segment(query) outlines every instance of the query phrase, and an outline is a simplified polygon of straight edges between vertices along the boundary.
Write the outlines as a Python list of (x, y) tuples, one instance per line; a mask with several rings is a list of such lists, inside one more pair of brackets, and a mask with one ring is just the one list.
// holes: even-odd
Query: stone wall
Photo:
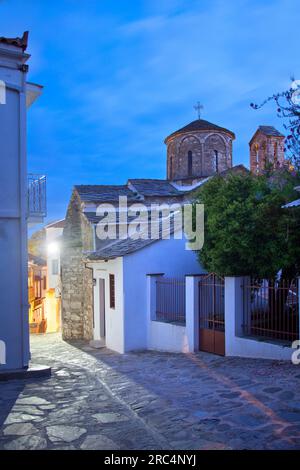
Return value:
[(83, 215), (80, 208), (80, 200), (78, 194), (74, 190), (68, 208), (63, 236), (63, 245), (61, 261), (62, 293), (62, 331), (63, 339), (92, 339), (93, 333), (93, 283), (91, 270), (85, 267), (83, 252), (92, 249), (93, 239), (92, 228)]
[[(183, 178), (204, 177), (210, 176), (217, 172), (222, 172), (232, 167), (232, 137), (225, 132), (219, 131), (218, 133), (210, 131), (200, 131), (196, 132), (189, 132), (175, 136), (167, 142), (167, 178), (171, 180), (179, 180)], [(188, 157), (190, 151), (192, 154), (192, 171), (189, 172)]]

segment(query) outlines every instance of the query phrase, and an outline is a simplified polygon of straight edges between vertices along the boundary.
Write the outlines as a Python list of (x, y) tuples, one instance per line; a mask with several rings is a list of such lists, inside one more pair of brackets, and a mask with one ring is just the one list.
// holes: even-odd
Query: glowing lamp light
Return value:
[(48, 253), (49, 254), (53, 255), (58, 253), (59, 251), (59, 244), (55, 242), (51, 242), (53, 243), (49, 243), (47, 247)]

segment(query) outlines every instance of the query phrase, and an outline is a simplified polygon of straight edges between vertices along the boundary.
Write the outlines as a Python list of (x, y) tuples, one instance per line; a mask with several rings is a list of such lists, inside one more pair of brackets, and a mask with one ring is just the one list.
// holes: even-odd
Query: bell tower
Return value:
[(272, 126), (259, 126), (249, 143), (250, 151), (250, 171), (257, 174), (261, 174), (269, 165), (275, 169), (283, 166), (285, 162), (284, 149), (284, 142), (285, 136)]

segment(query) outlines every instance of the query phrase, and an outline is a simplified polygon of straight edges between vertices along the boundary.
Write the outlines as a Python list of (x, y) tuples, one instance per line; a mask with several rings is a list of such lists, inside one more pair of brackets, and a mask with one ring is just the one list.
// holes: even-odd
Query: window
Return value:
[(217, 150), (214, 150), (215, 158), (215, 172), (218, 173), (219, 169), (219, 155)]
[(59, 264), (57, 259), (53, 259), (52, 262), (52, 267), (51, 269), (52, 275), (58, 275), (59, 273)]
[(43, 278), (43, 289), (46, 290), (47, 288), (47, 279), (46, 274)]
[(29, 268), (28, 281), (28, 287), (31, 288), (33, 287), (33, 277), (34, 277), (32, 268)]
[(36, 275), (35, 275), (34, 279), (34, 283), (35, 297), (37, 299), (41, 298), (41, 277), (40, 273)]
[(171, 155), (170, 160), (170, 174), (169, 176), (171, 180), (173, 176), (173, 158)]
[(274, 147), (274, 167), (275, 169), (278, 165), (278, 147), (277, 142), (275, 142)]
[(256, 172), (259, 172), (259, 155), (258, 150), (259, 152), (259, 147), (257, 143), (254, 144), (255, 158)]
[(193, 160), (193, 156), (192, 151), (188, 151), (188, 175), (192, 175)]
[(115, 275), (111, 274), (109, 274), (109, 284), (110, 302), (110, 307), (111, 309), (115, 309)]

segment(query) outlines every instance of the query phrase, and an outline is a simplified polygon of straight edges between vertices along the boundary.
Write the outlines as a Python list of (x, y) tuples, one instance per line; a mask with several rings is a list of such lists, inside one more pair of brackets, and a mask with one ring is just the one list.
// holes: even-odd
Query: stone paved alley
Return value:
[(52, 377), (47, 380), (0, 382), (0, 449), (7, 449), (232, 449), (300, 449), (300, 366), (280, 362), (219, 357), (203, 353), (188, 355), (153, 352), (130, 353), (122, 356), (105, 349), (95, 351), (85, 342), (64, 343), (57, 334), (32, 337), (32, 355), (35, 363), (52, 365)]

